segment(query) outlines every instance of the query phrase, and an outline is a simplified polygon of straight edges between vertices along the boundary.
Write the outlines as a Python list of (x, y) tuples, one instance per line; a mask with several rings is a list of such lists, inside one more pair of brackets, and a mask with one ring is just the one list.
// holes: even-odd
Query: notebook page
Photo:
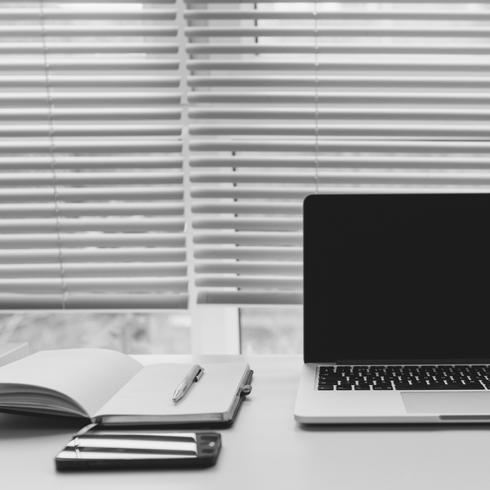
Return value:
[[(128, 356), (115, 351), (100, 349), (63, 349), (42, 351), (7, 365), (0, 367), (0, 386), (1, 392), (6, 392), (2, 387), (2, 383), (22, 385), (32, 385), (61, 392), (74, 400), (83, 407), (87, 414), (91, 416), (133, 376), (142, 368), (140, 363)], [(0, 394), (0, 407), (2, 398)]]
[(160, 416), (165, 419), (185, 415), (221, 414), (229, 410), (248, 366), (245, 360), (227, 363), (211, 363), (201, 364), (204, 369), (204, 374), (200, 380), (194, 384), (186, 396), (176, 404), (172, 400), (172, 396), (175, 389), (190, 369), (191, 364), (160, 364), (145, 366), (97, 412), (96, 416), (124, 415), (141, 416)]

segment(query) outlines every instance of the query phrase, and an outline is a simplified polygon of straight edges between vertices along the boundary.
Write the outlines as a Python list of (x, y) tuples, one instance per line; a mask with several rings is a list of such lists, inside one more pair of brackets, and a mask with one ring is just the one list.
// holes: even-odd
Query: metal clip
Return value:
[(252, 390), (252, 386), (249, 384), (245, 385), (241, 388), (241, 395), (246, 396), (250, 394)]

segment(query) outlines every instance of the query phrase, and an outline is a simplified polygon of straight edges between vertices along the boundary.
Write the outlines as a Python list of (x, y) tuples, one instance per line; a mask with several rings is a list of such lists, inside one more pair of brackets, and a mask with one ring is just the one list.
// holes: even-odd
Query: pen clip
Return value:
[(198, 372), (194, 378), (193, 382), (194, 381), (195, 382), (199, 381), (201, 377), (202, 377), (204, 373), (204, 369), (201, 368)]

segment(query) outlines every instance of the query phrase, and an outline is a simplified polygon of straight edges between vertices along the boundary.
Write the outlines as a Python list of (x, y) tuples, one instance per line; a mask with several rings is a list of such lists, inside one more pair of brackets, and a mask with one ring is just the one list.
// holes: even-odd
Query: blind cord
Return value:
[(60, 224), (59, 199), (57, 175), (57, 167), (54, 138), (53, 103), (50, 74), (50, 68), (48, 58), (48, 52), (46, 36), (45, 19), (45, 9), (44, 0), (40, 0), (40, 18), (42, 34), (42, 45), (43, 51), (45, 83), (47, 98), (50, 147), (50, 163), (53, 180), (53, 193), (55, 217), (55, 229), (57, 242), (60, 276), (61, 300), (61, 308), (66, 310), (67, 287), (65, 277), (64, 260), (62, 248), (62, 244)]
[(314, 154), (315, 174), (315, 193), (318, 194), (320, 190), (319, 181), (319, 128), (318, 113), (319, 109), (318, 105), (318, 85), (319, 81), (318, 76), (318, 52), (319, 48), (318, 41), (318, 0), (315, 0), (314, 5), (314, 60), (315, 67), (314, 70), (314, 84), (315, 128), (315, 150)]

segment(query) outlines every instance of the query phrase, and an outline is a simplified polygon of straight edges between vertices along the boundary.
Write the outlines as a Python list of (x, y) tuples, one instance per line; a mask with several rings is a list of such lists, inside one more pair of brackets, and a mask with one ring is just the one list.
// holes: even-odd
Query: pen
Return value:
[(173, 394), (172, 399), (173, 402), (176, 403), (182, 399), (188, 392), (192, 386), (194, 382), (198, 382), (204, 373), (204, 369), (200, 366), (196, 364), (197, 365), (192, 366), (190, 370), (186, 375), (182, 381), (176, 388)]

